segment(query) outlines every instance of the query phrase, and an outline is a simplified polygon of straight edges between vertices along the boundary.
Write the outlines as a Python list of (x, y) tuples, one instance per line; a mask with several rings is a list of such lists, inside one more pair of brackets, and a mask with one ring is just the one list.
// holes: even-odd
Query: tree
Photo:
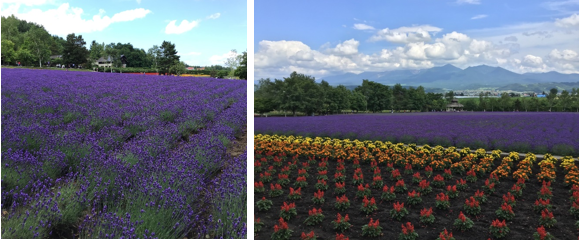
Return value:
[(503, 92), (501, 95), (500, 100), (498, 104), (499, 105), (501, 110), (503, 111), (508, 109), (510, 107), (511, 97), (507, 92)]
[(1, 42), (1, 59), (2, 63), (11, 63), (15, 60), (16, 54), (15, 50), (14, 49), (14, 44), (12, 41), (5, 39), (7, 40), (2, 39)]
[(406, 98), (406, 89), (405, 89), (400, 85), (402, 84), (396, 84), (393, 89), (393, 93), (392, 91), (394, 101), (393, 105), (395, 110), (399, 111), (406, 106), (407, 99)]
[(49, 33), (41, 27), (32, 26), (27, 33), (32, 43), (31, 47), (34, 54), (39, 63), (39, 67), (42, 67), (42, 63), (50, 58), (51, 51), (50, 53), (49, 47), (48, 49), (51, 39), (51, 37)]
[(560, 102), (559, 102), (562, 106), (563, 107), (563, 111), (566, 111), (567, 106), (569, 106), (571, 98), (568, 91), (567, 90), (563, 90), (561, 93), (560, 98)]
[(89, 56), (91, 64), (98, 60), (99, 58), (104, 57), (105, 52), (104, 51), (105, 47), (104, 43), (100, 44), (93, 40), (91, 44), (89, 52)]
[(154, 46), (147, 51), (147, 56), (152, 63), (154, 63), (154, 67), (157, 71), (158, 73), (158, 63), (162, 55), (161, 49), (156, 45), (152, 45)]
[(180, 75), (186, 72), (186, 66), (184, 62), (182, 61), (178, 61), (178, 62), (170, 66), (170, 73), (175, 73), (176, 75)]
[(160, 48), (161, 52), (161, 56), (159, 60), (159, 67), (162, 73), (170, 73), (170, 67), (178, 63), (180, 58), (181, 57), (177, 55), (177, 52), (175, 48), (175, 44), (171, 44), (171, 42), (165, 41), (164, 40)]
[(464, 109), (467, 110), (474, 110), (478, 107), (477, 106), (474, 100), (473, 99), (469, 99), (464, 102)]
[(224, 63), (230, 70), (229, 76), (234, 76), (234, 72), (240, 64), (242, 60), (243, 56), (237, 54), (237, 50), (236, 49), (232, 49), (229, 54), (229, 56)]
[(68, 65), (75, 64), (76, 67), (78, 64), (82, 64), (86, 62), (89, 55), (89, 51), (85, 48), (86, 43), (81, 35), (76, 36), (73, 32), (72, 34), (67, 35), (67, 40), (64, 46), (64, 50), (63, 59), (64, 63)]
[(243, 80), (247, 80), (247, 51), (244, 51), (242, 55), (242, 58), (239, 66), (235, 71), (234, 75), (238, 77)]
[(556, 96), (557, 96), (558, 90), (557, 88), (552, 88), (547, 96), (547, 98), (549, 106), (549, 111), (551, 111), (552, 107), (553, 107)]
[(362, 110), (366, 110), (367, 108), (367, 104), (366, 97), (359, 91), (353, 91), (352, 93), (350, 101), (351, 105), (351, 109), (357, 112)]

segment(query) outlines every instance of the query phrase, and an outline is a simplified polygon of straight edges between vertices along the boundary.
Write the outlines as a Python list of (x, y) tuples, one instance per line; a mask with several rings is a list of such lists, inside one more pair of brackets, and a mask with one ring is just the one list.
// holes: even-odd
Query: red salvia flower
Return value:
[(432, 215), (433, 211), (432, 212), (432, 207), (431, 207), (428, 209), (425, 208), (421, 210), (420, 215), (426, 217), (430, 217), (428, 216)]
[(437, 193), (436, 200), (438, 201), (445, 202), (449, 201), (449, 199), (448, 195), (447, 195), (444, 193), (439, 193), (438, 195)]
[(397, 202), (393, 204), (394, 208), (397, 212), (400, 212), (403, 207), (404, 209), (404, 203), (401, 203)]
[(437, 175), (432, 179), (435, 181), (439, 182), (444, 181), (444, 178), (439, 174)]
[(465, 201), (465, 204), (470, 207), (472, 208), (477, 207), (479, 206), (479, 202), (477, 200), (476, 201), (472, 195), (470, 198)]
[(426, 180), (422, 180), (419, 184), (419, 186), (421, 189), (425, 189), (429, 187), (430, 186), (430, 182), (429, 182)]
[(497, 218), (496, 220), (493, 220), (491, 225), (494, 227), (498, 228), (502, 228), (506, 227), (506, 222), (505, 220), (501, 221), (500, 222)]
[(318, 191), (314, 193), (314, 197), (319, 199), (323, 198), (324, 194), (324, 191), (320, 190), (318, 190)]

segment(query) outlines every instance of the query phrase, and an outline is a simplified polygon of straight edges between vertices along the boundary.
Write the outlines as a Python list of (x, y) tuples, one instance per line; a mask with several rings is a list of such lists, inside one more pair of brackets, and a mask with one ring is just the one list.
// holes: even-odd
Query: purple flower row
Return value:
[(534, 152), (541, 154), (547, 152), (560, 155), (579, 155), (579, 113), (520, 113), (480, 112), (478, 113), (422, 113), (400, 114), (358, 115), (341, 115), (310, 117), (272, 117), (255, 119), (255, 133), (284, 134), (360, 139), (373, 139), (386, 141), (463, 147), (493, 149), (499, 149), (505, 151)]
[[(207, 222), (207, 216), (219, 214), (220, 207), (229, 204), (215, 201), (217, 193), (238, 193), (228, 186), (215, 186), (209, 190), (210, 184), (221, 178), (228, 182), (245, 182), (246, 176), (226, 167), (233, 162), (227, 155), (226, 146), (246, 126), (247, 98), (245, 82), (207, 78), (194, 78), (15, 69), (2, 69), (2, 209), (7, 211), (7, 222), (2, 225), (2, 238), (66, 237), (65, 232), (87, 238), (176, 238), (212, 235), (217, 222)], [(237, 213), (224, 222), (229, 224), (243, 222), (236, 227), (245, 227), (246, 213)], [(223, 238), (245, 237), (245, 231), (238, 228), (235, 234)]]

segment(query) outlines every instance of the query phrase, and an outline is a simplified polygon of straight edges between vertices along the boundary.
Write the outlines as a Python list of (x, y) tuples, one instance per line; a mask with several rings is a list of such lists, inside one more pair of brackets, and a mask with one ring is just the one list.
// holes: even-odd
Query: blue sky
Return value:
[(59, 0), (2, 0), (2, 16), (7, 16), (13, 14), (18, 18), (43, 25), (49, 32), (66, 38), (66, 34), (73, 33), (82, 35), (89, 49), (92, 40), (102, 43), (130, 43), (137, 48), (141, 48), (146, 51), (154, 45), (160, 45), (165, 40), (174, 43), (182, 60), (191, 65), (222, 65), (232, 49), (236, 49), (240, 53), (247, 49), (247, 2), (243, 0), (198, 0), (192, 1), (114, 0), (91, 1)]
[(451, 64), (461, 68), (483, 64), (502, 67), (518, 73), (557, 71), (567, 73), (579, 73), (579, 0), (546, 1), (452, 0), (360, 1), (279, 1), (255, 0), (255, 25), (254, 29), (255, 63), (255, 78), (281, 78), (294, 71), (321, 77), (347, 72), (356, 73), (367, 71), (384, 71), (398, 69), (419, 69)]

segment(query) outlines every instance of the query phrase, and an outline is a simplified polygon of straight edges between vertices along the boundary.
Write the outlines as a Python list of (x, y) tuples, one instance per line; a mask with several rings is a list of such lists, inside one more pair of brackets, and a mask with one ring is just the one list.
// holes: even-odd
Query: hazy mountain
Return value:
[[(423, 86), (428, 88), (469, 89), (473, 88), (488, 87), (498, 88), (503, 86), (514, 85), (521, 88), (524, 86), (542, 83), (561, 82), (579, 82), (579, 74), (564, 74), (556, 72), (518, 74), (500, 67), (493, 67), (484, 65), (469, 67), (463, 70), (452, 65), (448, 64), (443, 66), (419, 70), (399, 70), (380, 72), (365, 72), (358, 74), (347, 73), (323, 78), (331, 84), (336, 85), (340, 84), (354, 86), (360, 85), (363, 79), (366, 79), (388, 85), (392, 85), (399, 83), (405, 86)], [(538, 86), (529, 87), (532, 89), (542, 88)]]

